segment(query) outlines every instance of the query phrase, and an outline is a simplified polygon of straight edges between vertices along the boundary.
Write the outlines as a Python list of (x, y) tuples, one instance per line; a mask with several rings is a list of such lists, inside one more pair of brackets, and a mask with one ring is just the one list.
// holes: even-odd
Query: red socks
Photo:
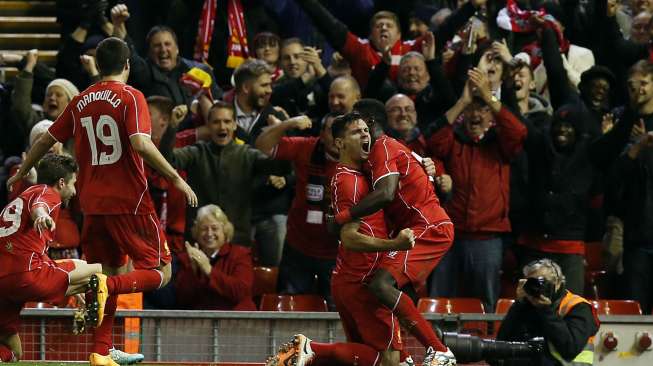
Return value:
[(117, 296), (110, 295), (107, 300), (105, 307), (103, 322), (98, 328), (96, 328), (93, 334), (93, 343), (92, 352), (105, 356), (109, 354), (109, 349), (113, 347), (112, 336), (112, 329), (114, 321), (114, 317), (117, 306)]
[(393, 311), (400, 319), (402, 324), (425, 348), (432, 347), (435, 351), (446, 352), (447, 348), (437, 337), (430, 323), (426, 321), (422, 315), (417, 309), (412, 300), (405, 294), (401, 291), (399, 300)]
[(311, 342), (310, 347), (315, 353), (317, 360), (333, 361), (348, 365), (363, 366), (375, 366), (380, 360), (380, 354), (375, 350), (367, 345), (356, 343), (323, 343)]
[(107, 277), (107, 284), (109, 295), (113, 295), (129, 293), (143, 292), (158, 289), (162, 282), (162, 272), (153, 269), (149, 270), (134, 270), (126, 274)]
[(0, 362), (13, 362), (14, 360), (14, 354), (12, 350), (4, 344), (0, 344)]

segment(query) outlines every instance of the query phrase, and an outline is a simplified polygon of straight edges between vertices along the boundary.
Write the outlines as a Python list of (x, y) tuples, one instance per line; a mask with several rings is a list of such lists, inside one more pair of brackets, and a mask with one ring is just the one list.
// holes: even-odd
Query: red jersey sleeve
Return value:
[(38, 187), (34, 187), (35, 191), (33, 195), (32, 194), (28, 203), (30, 215), (34, 208), (39, 206), (43, 206), (47, 207), (48, 212), (51, 216), (61, 203), (61, 197), (52, 189), (45, 185), (43, 185)]
[(68, 140), (73, 137), (75, 127), (74, 123), (75, 121), (73, 109), (75, 104), (76, 104), (77, 98), (73, 98), (68, 104), (65, 109), (54, 122), (52, 126), (49, 127), (48, 131), (53, 138), (59, 142), (64, 143)]
[(335, 213), (341, 212), (353, 207), (360, 198), (361, 197), (357, 197), (357, 191), (356, 189), (358, 182), (363, 177), (347, 172), (339, 171), (333, 176), (332, 189), (333, 208)]
[(397, 158), (400, 152), (388, 139), (382, 138), (375, 143), (368, 159), (371, 166), (372, 186), (374, 187), (378, 181), (380, 179), (389, 175), (400, 174), (397, 165)]
[(310, 157), (317, 141), (318, 137), (282, 137), (273, 152), (273, 158), (277, 160), (288, 160), (293, 161), (298, 160), (301, 158), (305, 158), (310, 159)]
[(125, 123), (127, 134), (130, 137), (136, 134), (143, 134), (151, 137), (151, 123), (150, 116), (146, 101), (142, 93), (139, 91), (128, 86), (124, 86), (124, 91), (123, 100), (125, 100)]

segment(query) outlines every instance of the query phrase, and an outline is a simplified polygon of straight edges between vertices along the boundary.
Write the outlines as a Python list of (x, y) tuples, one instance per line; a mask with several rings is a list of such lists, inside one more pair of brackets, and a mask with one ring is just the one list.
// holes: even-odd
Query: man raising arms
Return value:
[[(159, 152), (150, 139), (151, 123), (146, 101), (141, 92), (125, 84), (129, 75), (129, 49), (125, 41), (112, 37), (101, 41), (96, 50), (96, 62), (102, 79), (73, 99), (46, 134), (42, 136), (30, 150), (18, 173), (7, 181), (9, 186), (24, 176), (54, 143), (74, 138), (75, 150), (80, 167), (79, 172), (81, 209), (85, 216), (81, 239), (85, 246), (84, 251), (88, 260), (102, 263), (105, 273), (119, 275), (108, 278), (100, 274), (98, 278), (107, 305), (99, 309), (98, 325), (93, 336), (94, 344), (90, 359), (90, 365), (117, 365), (108, 355), (112, 345), (111, 334), (118, 294), (154, 290), (167, 284), (171, 277), (170, 252), (147, 189), (144, 160), (184, 194), (191, 207), (197, 204), (197, 196)], [(125, 253), (132, 259), (135, 270), (125, 274)]]

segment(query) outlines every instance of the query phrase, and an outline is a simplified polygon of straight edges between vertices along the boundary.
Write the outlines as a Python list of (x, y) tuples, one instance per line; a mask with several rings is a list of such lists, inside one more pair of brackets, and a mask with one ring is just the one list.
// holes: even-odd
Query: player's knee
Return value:
[(381, 355), (380, 366), (398, 366), (400, 361), (400, 355), (399, 351), (392, 350), (389, 350), (381, 352)]

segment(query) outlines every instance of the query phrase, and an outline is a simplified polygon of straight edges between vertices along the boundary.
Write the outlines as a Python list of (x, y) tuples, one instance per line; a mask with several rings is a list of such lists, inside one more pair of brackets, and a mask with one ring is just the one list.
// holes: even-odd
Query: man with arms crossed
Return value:
[[(18, 173), (8, 181), (8, 186), (23, 177), (40, 157), (55, 143), (74, 138), (76, 155), (79, 163), (80, 197), (81, 209), (85, 216), (81, 239), (87, 260), (101, 262), (105, 273), (115, 275), (108, 278), (102, 274), (98, 275), (101, 291), (98, 325), (93, 336), (94, 345), (90, 357), (90, 365), (117, 365), (108, 355), (112, 345), (111, 334), (118, 294), (154, 290), (167, 284), (171, 277), (169, 249), (148, 192), (144, 161), (154, 168), (184, 194), (188, 203), (193, 207), (198, 203), (195, 194), (159, 152), (150, 139), (151, 123), (146, 100), (141, 92), (125, 84), (129, 75), (129, 49), (125, 41), (112, 37), (101, 41), (96, 50), (96, 62), (102, 79), (74, 98), (50, 128), (48, 134), (44, 134), (30, 150)], [(135, 269), (125, 274), (125, 253), (131, 258)]]

